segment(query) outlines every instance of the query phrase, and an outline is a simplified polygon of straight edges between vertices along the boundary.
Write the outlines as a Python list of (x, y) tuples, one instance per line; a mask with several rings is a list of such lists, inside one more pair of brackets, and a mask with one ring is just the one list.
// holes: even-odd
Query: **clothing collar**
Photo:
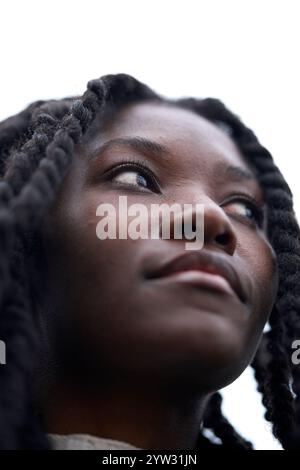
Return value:
[(48, 437), (52, 446), (54, 450), (141, 450), (140, 448), (136, 447), (129, 443), (112, 439), (102, 438), (93, 436), (86, 434), (72, 434), (66, 435), (52, 434), (48, 434)]

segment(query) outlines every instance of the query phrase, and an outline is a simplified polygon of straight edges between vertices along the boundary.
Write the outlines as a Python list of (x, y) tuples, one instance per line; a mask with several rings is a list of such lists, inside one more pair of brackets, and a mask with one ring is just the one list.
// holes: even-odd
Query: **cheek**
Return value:
[[(120, 310), (120, 306), (115, 305), (119, 300), (119, 292), (128, 293), (128, 286), (134, 285), (136, 249), (137, 240), (125, 239), (114, 239), (100, 240), (97, 236), (96, 229), (100, 218), (96, 213), (98, 205), (102, 202), (116, 204), (112, 195), (109, 198), (94, 191), (86, 191), (83, 198), (82, 192), (77, 199), (75, 195), (68, 200), (73, 203), (62, 204), (54, 215), (51, 223), (52, 227), (48, 253), (53, 273), (59, 273), (63, 271), (63, 277), (68, 280), (62, 283), (64, 287), (63, 297), (65, 304), (70, 303), (74, 312), (80, 316), (84, 312), (84, 322), (93, 316), (98, 316), (98, 321), (105, 320), (105, 314), (110, 314), (113, 309)], [(103, 314), (101, 319), (99, 312), (100, 308)], [(61, 283), (58, 276), (57, 285)], [(71, 288), (65, 289), (66, 284)]]
[(123, 361), (126, 353), (126, 347), (120, 347), (124, 337), (126, 338), (135, 306), (135, 294), (131, 288), (136, 285), (136, 272), (137, 246), (138, 240), (121, 240), (117, 239), (99, 240), (96, 233), (96, 228), (99, 218), (96, 214), (97, 207), (100, 203), (98, 195), (91, 194), (89, 196), (76, 201), (72, 204), (62, 205), (53, 217), (48, 228), (48, 238), (46, 243), (48, 263), (50, 268), (48, 282), (52, 307), (62, 319), (58, 318), (55, 335), (61, 337), (70, 337), (70, 342), (66, 343), (66, 348), (72, 351), (74, 347), (85, 348), (89, 353), (101, 358), (101, 368), (112, 362), (110, 356), (121, 348), (123, 352)]
[(263, 236), (257, 236), (248, 239), (243, 245), (238, 247), (238, 252), (252, 280), (252, 290), (251, 295), (252, 301), (249, 330), (249, 340), (254, 339), (254, 341), (258, 340), (268, 319), (274, 305), (278, 288), (278, 274), (276, 258), (276, 254), (268, 241)]

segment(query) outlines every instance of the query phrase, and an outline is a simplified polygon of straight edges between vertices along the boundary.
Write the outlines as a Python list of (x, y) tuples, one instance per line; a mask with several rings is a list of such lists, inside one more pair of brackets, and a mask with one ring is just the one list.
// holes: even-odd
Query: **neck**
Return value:
[(104, 438), (114, 439), (126, 442), (143, 449), (178, 449), (195, 450), (205, 405), (207, 397), (193, 394), (174, 386), (172, 390), (156, 385), (148, 384), (131, 385), (125, 382), (110, 384), (103, 384), (99, 387), (91, 389), (72, 385), (59, 380), (55, 382), (48, 397), (43, 406), (43, 411), (47, 433), (64, 434), (83, 433)]

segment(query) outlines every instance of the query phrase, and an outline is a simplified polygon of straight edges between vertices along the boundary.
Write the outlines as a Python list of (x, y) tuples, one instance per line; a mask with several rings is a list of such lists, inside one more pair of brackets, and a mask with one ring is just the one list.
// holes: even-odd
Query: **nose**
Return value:
[(208, 246), (211, 245), (220, 248), (225, 251), (232, 256), (235, 251), (237, 243), (237, 237), (233, 226), (225, 212), (216, 204), (208, 204), (204, 206), (204, 245)]
[[(203, 210), (204, 208), (203, 219), (203, 229), (204, 241), (203, 248), (211, 247), (223, 250), (223, 251), (232, 256), (235, 251), (237, 243), (237, 237), (233, 226), (228, 217), (221, 207), (220, 207), (212, 201), (205, 203), (201, 203)], [(170, 233), (172, 239), (176, 231), (180, 230), (183, 235), (183, 240), (185, 231), (183, 226), (184, 218), (175, 214), (171, 221)], [(197, 208), (196, 204), (192, 204), (193, 208), (190, 215), (193, 230), (195, 230), (196, 224), (196, 216)], [(178, 223), (181, 227), (176, 227)]]

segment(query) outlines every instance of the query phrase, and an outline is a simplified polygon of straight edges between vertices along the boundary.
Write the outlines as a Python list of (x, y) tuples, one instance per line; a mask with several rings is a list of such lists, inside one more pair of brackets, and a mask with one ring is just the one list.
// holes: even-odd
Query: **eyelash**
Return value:
[[(161, 193), (160, 187), (154, 175), (150, 169), (145, 165), (143, 161), (137, 159), (133, 160), (129, 158), (124, 157), (121, 161), (117, 166), (113, 166), (109, 168), (105, 172), (107, 178), (111, 178), (121, 173), (123, 169), (133, 170), (140, 169), (143, 175), (150, 179), (153, 187), (155, 187), (156, 191)], [(237, 202), (249, 203), (248, 204), (254, 212), (255, 222), (259, 227), (262, 227), (264, 219), (264, 211), (259, 202), (253, 197), (248, 194), (239, 194), (226, 201), (226, 204)], [(233, 217), (245, 219), (245, 217), (250, 224), (254, 224), (249, 218), (241, 215), (232, 215)]]

